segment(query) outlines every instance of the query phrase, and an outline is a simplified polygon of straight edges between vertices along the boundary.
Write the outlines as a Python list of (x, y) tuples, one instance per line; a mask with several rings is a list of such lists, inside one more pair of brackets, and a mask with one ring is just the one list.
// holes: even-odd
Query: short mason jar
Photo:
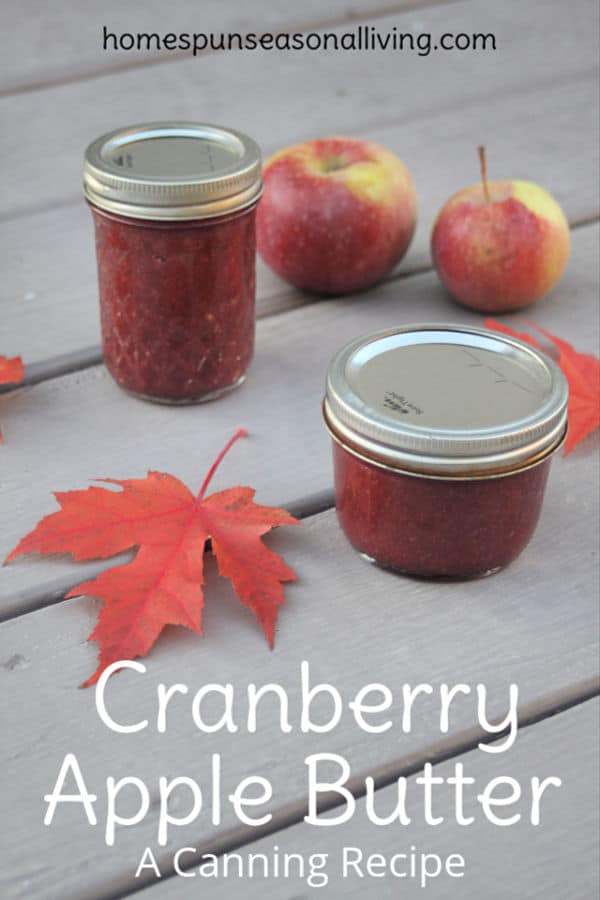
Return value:
[(136, 396), (165, 403), (193, 403), (213, 398), (242, 383), (253, 355), (255, 320), (255, 210), (262, 190), (260, 150), (254, 141), (237, 131), (196, 123), (157, 122), (116, 130), (97, 139), (86, 150), (84, 166), (84, 193), (92, 211), (95, 228), (103, 350), (106, 367), (119, 385)]
[(403, 573), (425, 577), (468, 578), (492, 574), (513, 561), (529, 543), (539, 518), (552, 455), (563, 442), (567, 425), (568, 384), (557, 364), (526, 343), (488, 330), (447, 325), (417, 325), (370, 334), (344, 347), (330, 363), (323, 412), (333, 443), (336, 507), (340, 525), (353, 546), (373, 562)]

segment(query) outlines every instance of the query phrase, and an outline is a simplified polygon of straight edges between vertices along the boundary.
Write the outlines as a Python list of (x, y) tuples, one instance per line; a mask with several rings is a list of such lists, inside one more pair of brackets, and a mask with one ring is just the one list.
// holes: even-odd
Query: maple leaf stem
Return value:
[(225, 456), (236, 441), (241, 438), (249, 435), (246, 429), (239, 427), (234, 435), (230, 439), (221, 451), (213, 463), (208, 472), (197, 496), (197, 500), (202, 500), (217, 469)]
[(490, 203), (490, 197), (487, 176), (486, 154), (484, 146), (479, 146), (478, 151), (484, 195), (487, 202)]

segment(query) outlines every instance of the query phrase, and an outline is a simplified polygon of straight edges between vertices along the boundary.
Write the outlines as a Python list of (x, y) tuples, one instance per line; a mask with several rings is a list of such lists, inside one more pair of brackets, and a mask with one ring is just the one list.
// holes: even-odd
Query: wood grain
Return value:
[[(137, 402), (119, 392), (101, 365), (55, 377), (92, 361), (98, 353), (94, 261), (88, 213), (79, 199), (82, 147), (97, 134), (121, 122), (166, 117), (226, 121), (255, 135), (266, 151), (334, 129), (382, 141), (401, 155), (414, 173), (421, 202), (421, 220), (414, 246), (401, 271), (404, 276), (428, 265), (427, 237), (436, 209), (454, 189), (476, 178), (473, 145), (487, 142), (492, 175), (531, 178), (552, 190), (575, 223), (598, 217), (596, 45), (598, 8), (591, 0), (444, 4), (405, 0), (307, 0), (302, 4), (229, 4), (183, 0), (171, 9), (154, 0), (140, 3), (93, 5), (62, 0), (58, 7), (25, 0), (10, 13), (15, 28), (0, 60), (0, 152), (5, 163), (0, 239), (4, 259), (0, 350), (24, 353), (31, 377), (48, 381), (1, 396), (0, 556), (53, 507), (51, 490), (84, 487), (93, 476), (132, 477), (156, 467), (198, 485), (212, 459), (239, 423), (252, 432), (220, 470), (214, 489), (237, 482), (254, 484), (261, 502), (282, 504), (308, 516), (301, 529), (277, 532), (268, 541), (301, 574), (282, 609), (275, 650), (270, 654), (254, 621), (209, 562), (205, 639), (169, 628), (149, 657), (145, 677), (122, 672), (109, 687), (109, 703), (116, 717), (153, 716), (157, 684), (232, 682), (241, 711), (248, 682), (284, 684), (297, 722), (300, 662), (309, 659), (314, 679), (338, 684), (346, 704), (363, 684), (380, 680), (394, 689), (396, 723), (401, 684), (486, 683), (491, 717), (503, 716), (510, 682), (518, 682), (524, 722), (580, 701), (597, 688), (598, 658), (598, 434), (554, 463), (540, 527), (521, 559), (494, 578), (457, 585), (399, 578), (368, 565), (346, 544), (332, 510), (310, 515), (332, 502), (329, 448), (319, 411), (327, 360), (344, 341), (369, 330), (414, 321), (482, 322), (450, 301), (432, 272), (398, 278), (362, 296), (312, 303), (259, 267), (258, 354), (245, 387), (214, 404), (176, 410)], [(344, 843), (391, 854), (411, 845), (441, 853), (464, 852), (469, 877), (454, 895), (476, 900), (587, 900), (597, 894), (598, 704), (588, 702), (525, 729), (508, 757), (469, 752), (461, 761), (483, 784), (497, 774), (562, 776), (565, 789), (548, 795), (543, 828), (412, 828), (408, 833), (367, 827), (362, 804), (352, 825), (316, 836), (300, 822), (306, 795), (305, 756), (324, 749), (346, 755), (359, 782), (367, 773), (388, 781), (425, 763), (459, 754), (478, 741), (472, 697), (455, 701), (449, 734), (441, 739), (435, 697), (421, 699), (411, 732), (368, 737), (348, 716), (331, 736), (280, 734), (275, 707), (264, 705), (257, 734), (203, 735), (193, 727), (187, 697), (172, 702), (167, 734), (114, 735), (99, 722), (92, 692), (75, 688), (94, 668), (95, 649), (85, 641), (99, 609), (89, 597), (55, 603), (68, 587), (107, 566), (32, 557), (0, 571), (0, 633), (1, 900), (114, 900), (143, 886), (133, 876), (144, 847), (151, 844), (167, 869), (174, 849), (187, 843), (200, 851), (254, 841), (247, 849), (325, 850), (336, 857)], [(495, 32), (496, 53), (409, 55), (380, 54), (214, 55), (166, 62), (98, 52), (98, 31), (104, 21), (116, 30), (182, 29), (201, 17), (201, 30), (327, 26), (377, 15), (381, 29)], [(250, 772), (268, 776), (274, 785), (274, 834), (260, 842), (225, 809), (221, 827), (212, 828), (207, 815), (174, 833), (167, 848), (156, 849), (158, 777), (196, 777), (208, 798), (210, 756), (222, 753), (224, 797)], [(52, 828), (43, 827), (44, 802), (66, 753), (75, 751), (103, 822), (106, 778), (136, 774), (150, 785), (153, 806), (142, 825), (118, 831), (116, 847), (106, 849), (101, 825), (89, 828), (75, 804), (59, 810)], [(598, 352), (598, 224), (575, 230), (571, 265), (559, 288), (527, 316), (590, 352)], [(198, 880), (171, 879), (134, 895), (147, 900), (194, 897), (299, 900), (309, 891), (303, 883), (199, 884)], [(329, 898), (397, 897), (398, 882), (338, 882), (322, 893)], [(441, 880), (428, 885), (427, 896), (447, 899), (455, 885)], [(392, 804), (391, 789), (382, 788), (377, 802)], [(437, 767), (448, 775), (452, 760)]]
[[(175, 409), (141, 402), (119, 391), (102, 365), (0, 396), (0, 415), (4, 436), (1, 454), (0, 554), (2, 558), (38, 520), (54, 509), (51, 491), (81, 488), (97, 477), (125, 478), (142, 476), (149, 469), (172, 472), (191, 486), (200, 483), (209, 464), (239, 424), (252, 432), (220, 471), (215, 488), (234, 482), (253, 484), (261, 502), (301, 507), (314, 495), (331, 488), (328, 440), (321, 422), (320, 407), (328, 361), (342, 344), (358, 335), (396, 324), (441, 321), (481, 325), (483, 317), (460, 308), (447, 296), (433, 272), (383, 285), (369, 294), (321, 302), (259, 321), (256, 356), (245, 386), (214, 403)], [(529, 312), (527, 317), (574, 343), (579, 350), (596, 353), (598, 336), (598, 224), (574, 232), (572, 259), (563, 281), (548, 298)], [(564, 542), (561, 557), (570, 549), (578, 556), (594, 531), (597, 495), (590, 489), (597, 477), (594, 456), (596, 438), (592, 437), (566, 460), (557, 459), (554, 483), (575, 521), (563, 534), (561, 518), (554, 520), (555, 540)], [(0, 570), (0, 608), (4, 616), (17, 614), (61, 595), (66, 586), (86, 576), (90, 566), (76, 566), (64, 560), (34, 558), (18, 561)], [(593, 557), (586, 557), (585, 576), (592, 578)]]
[[(400, 894), (413, 899), (425, 894), (429, 900), (447, 900), (448, 896), (472, 900), (564, 900), (590, 900), (599, 894), (598, 842), (600, 797), (597, 776), (599, 721), (599, 701), (590, 701), (523, 731), (516, 746), (506, 754), (495, 757), (477, 750), (460, 758), (465, 774), (475, 778), (478, 790), (499, 775), (515, 777), (524, 788), (523, 801), (499, 812), (504, 816), (521, 813), (522, 821), (509, 827), (499, 827), (481, 819), (481, 808), (474, 801), (465, 805), (465, 815), (479, 816), (474, 826), (461, 828), (455, 824), (455, 798), (448, 785), (439, 788), (434, 814), (446, 818), (438, 827), (424, 825), (422, 808), (415, 802), (409, 813), (415, 817), (411, 825), (378, 828), (369, 822), (362, 801), (350, 823), (326, 829), (301, 824), (239, 849), (240, 854), (264, 853), (272, 860), (275, 845), (281, 854), (300, 853), (308, 860), (312, 853), (328, 853), (329, 884), (312, 892), (329, 900), (362, 900), (366, 896), (376, 896), (378, 900), (396, 900)], [(139, 900), (194, 900), (201, 891), (210, 891), (211, 900), (297, 900), (308, 895), (306, 881), (299, 878), (239, 879), (235, 876), (225, 879), (175, 877), (139, 893)], [(424, 891), (417, 880), (399, 880), (388, 873), (383, 877), (361, 879), (352, 869), (343, 877), (344, 848), (359, 848), (365, 856), (381, 853), (389, 859), (396, 853), (409, 853), (412, 845), (420, 852), (436, 853), (445, 858), (459, 852), (465, 859), (465, 875), (461, 880), (444, 875), (428, 881)], [(540, 827), (523, 820), (529, 813), (525, 796), (533, 777), (557, 776), (563, 780), (562, 788), (549, 788), (542, 798)], [(389, 814), (397, 800), (397, 790), (393, 786), (377, 793), (379, 815)], [(435, 767), (434, 775), (446, 778), (454, 774), (455, 760)], [(408, 794), (416, 789), (415, 776), (409, 780)]]
[(433, 52), (426, 58), (406, 51), (380, 53), (354, 52), (350, 66), (347, 53), (302, 51), (275, 58), (267, 52), (217, 55), (136, 69), (45, 90), (3, 97), (0, 101), (0, 153), (5, 165), (1, 183), (4, 216), (47, 208), (80, 196), (82, 152), (87, 143), (120, 123), (166, 118), (227, 122), (254, 136), (263, 147), (279, 146), (335, 129), (362, 132), (394, 118), (406, 122), (409, 118), (465, 106), (478, 99), (488, 101), (489, 116), (493, 117), (493, 102), (503, 94), (552, 82), (558, 84), (597, 68), (594, 22), (598, 12), (594, 0), (576, 0), (567, 6), (548, 0), (531, 0), (526, 4), (513, 0), (500, 4), (471, 1), (414, 10), (379, 19), (379, 28), (432, 33), (479, 31), (496, 34), (497, 51)]
[[(324, 751), (346, 755), (355, 775), (394, 773), (463, 746), (477, 723), (473, 697), (462, 697), (453, 705), (448, 736), (439, 731), (439, 684), (487, 685), (489, 717), (505, 717), (510, 683), (519, 684), (521, 710), (547, 712), (585, 691), (598, 671), (598, 607), (590, 563), (594, 525), (578, 486), (584, 474), (581, 462), (568, 474), (566, 461), (557, 460), (543, 520), (535, 539), (520, 560), (493, 578), (463, 583), (437, 583), (399, 577), (367, 564), (346, 542), (331, 510), (305, 521), (302, 529), (285, 529), (268, 540), (299, 574), (299, 581), (287, 590), (288, 603), (281, 611), (275, 649), (270, 653), (256, 623), (209, 564), (204, 640), (181, 629), (168, 629), (146, 661), (146, 674), (120, 673), (109, 686), (106, 699), (113, 717), (127, 724), (144, 717), (156, 723), (156, 685), (184, 682), (194, 694), (203, 684), (224, 681), (234, 685), (238, 734), (204, 734), (193, 727), (190, 698), (180, 696), (169, 709), (167, 732), (159, 735), (154, 725), (137, 734), (115, 735), (97, 718), (93, 693), (76, 688), (94, 668), (95, 648), (85, 641), (98, 611), (93, 600), (74, 599), (0, 625), (1, 696), (8, 698), (0, 738), (0, 765), (4, 784), (0, 827), (4, 845), (0, 889), (3, 900), (99, 900), (140, 884), (132, 878), (145, 845), (156, 845), (156, 794), (159, 776), (191, 775), (209, 792), (211, 754), (222, 753), (224, 798), (244, 776), (257, 773), (271, 779), (275, 798), (268, 808), (284, 820), (305, 803), (305, 756)], [(120, 829), (115, 847), (105, 847), (102, 828), (87, 826), (77, 804), (62, 805), (51, 827), (43, 826), (43, 794), (51, 792), (65, 753), (75, 753), (89, 789), (100, 797), (95, 809), (102, 824), (105, 807), (105, 778), (135, 774), (149, 784), (153, 805), (147, 819), (134, 828)], [(389, 716), (396, 726), (384, 735), (369, 735), (357, 727), (348, 709), (337, 729), (326, 735), (299, 733), (300, 661), (309, 660), (312, 682), (329, 681), (339, 688), (346, 704), (365, 683), (387, 683), (395, 697)], [(232, 846), (249, 837), (225, 802), (221, 826), (211, 825), (209, 807), (195, 823), (177, 829), (166, 848), (156, 850), (162, 864), (177, 845), (206, 848), (221, 840)], [(290, 697), (291, 734), (280, 733), (278, 704), (266, 702), (260, 711), (258, 731), (251, 735), (243, 724), (247, 683), (284, 685)], [(417, 701), (411, 733), (401, 731), (402, 684), (430, 683), (437, 693)], [(218, 717), (218, 706), (209, 703), (204, 713), (211, 722)], [(326, 707), (316, 702), (315, 717), (326, 716)], [(124, 808), (133, 811), (133, 793)]]
[(326, 0), (305, 0), (299, 8), (289, 4), (266, 3), (256, 0), (239, 5), (218, 0), (205, 0), (200, 7), (194, 0), (178, 0), (177, 4), (171, 4), (166, 15), (164, 4), (158, 0), (131, 0), (126, 5), (113, 0), (100, 4), (78, 0), (61, 0), (59, 7), (40, 4), (39, 0), (19, 0), (7, 16), (10, 22), (10, 38), (0, 61), (0, 82), (2, 93), (35, 89), (59, 82), (79, 80), (100, 74), (169, 61), (189, 54), (184, 51), (165, 52), (153, 49), (143, 52), (103, 51), (103, 28), (116, 35), (124, 33), (157, 33), (163, 36), (169, 32), (234, 33), (276, 33), (282, 31), (313, 30), (342, 23), (350, 24), (368, 16), (371, 21), (384, 14), (431, 4), (434, 0), (380, 0)]
[[(413, 175), (419, 198), (419, 223), (411, 249), (399, 269), (403, 275), (430, 265), (429, 236), (437, 210), (454, 191), (479, 176), (475, 148), (484, 139), (487, 143), (492, 176), (525, 178), (542, 184), (555, 195), (573, 222), (599, 215), (599, 192), (598, 123), (592, 116), (582, 117), (581, 109), (593, 107), (598, 86), (592, 75), (568, 83), (512, 93), (494, 102), (492, 123), (488, 101), (480, 101), (438, 114), (363, 132), (361, 136), (383, 143), (403, 158)], [(83, 201), (0, 224), (0, 242), (5, 260), (0, 294), (2, 346), (21, 353), (28, 364), (28, 374), (37, 380), (97, 361), (100, 353), (95, 260), (91, 220)], [(280, 281), (258, 259), (257, 302), (259, 316), (271, 314), (315, 300)]]

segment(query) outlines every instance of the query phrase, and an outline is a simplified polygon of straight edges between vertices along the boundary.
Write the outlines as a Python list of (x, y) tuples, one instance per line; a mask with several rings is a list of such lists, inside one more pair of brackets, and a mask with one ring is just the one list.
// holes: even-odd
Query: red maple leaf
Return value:
[[(566, 341), (556, 336), (534, 323), (526, 322), (527, 326), (536, 330), (553, 344), (558, 354), (557, 361), (567, 380), (569, 387), (568, 416), (569, 427), (565, 444), (565, 456), (582, 440), (600, 426), (600, 360), (595, 356), (578, 352)], [(491, 318), (485, 321), (486, 327), (520, 338), (541, 349), (539, 343), (528, 334), (520, 333), (500, 324)]]
[(485, 327), (489, 329), (495, 330), (523, 341), (541, 350), (539, 343), (532, 336), (525, 332), (519, 332), (504, 325), (494, 319), (488, 318), (485, 322)]
[(210, 539), (220, 574), (230, 580), (240, 600), (254, 612), (272, 648), (278, 607), (285, 602), (283, 584), (297, 577), (278, 555), (267, 548), (260, 538), (275, 526), (300, 524), (283, 509), (258, 505), (253, 502), (254, 490), (248, 487), (235, 487), (204, 497), (216, 469), (233, 443), (247, 432), (240, 428), (216, 459), (196, 497), (180, 480), (168, 474), (150, 471), (145, 479), (119, 481), (111, 479), (100, 480), (120, 486), (120, 491), (98, 487), (54, 494), (62, 509), (42, 519), (8, 556), (4, 563), (26, 553), (69, 553), (77, 560), (107, 558), (136, 546), (137, 554), (130, 563), (110, 568), (93, 580), (80, 583), (65, 596), (69, 597), (84, 593), (105, 601), (90, 639), (100, 645), (98, 669), (82, 686), (95, 684), (104, 669), (113, 662), (147, 654), (166, 625), (182, 625), (202, 635), (203, 589), (203, 564), (206, 541)]
[[(0, 384), (11, 383), (18, 383), (22, 381), (24, 377), (24, 371), (22, 359), (18, 356), (10, 359), (0, 355)], [(2, 441), (2, 434), (0, 430), (0, 444)]]

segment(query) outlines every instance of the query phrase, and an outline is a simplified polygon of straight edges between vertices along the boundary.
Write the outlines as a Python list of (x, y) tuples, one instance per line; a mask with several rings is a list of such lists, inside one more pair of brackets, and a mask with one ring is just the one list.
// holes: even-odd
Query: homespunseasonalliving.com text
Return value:
[(104, 24), (102, 34), (102, 47), (103, 51), (168, 52), (188, 52), (195, 56), (203, 52), (262, 51), (337, 51), (358, 52), (362, 51), (415, 52), (420, 56), (425, 57), (436, 51), (456, 52), (473, 51), (495, 51), (497, 47), (496, 36), (492, 33), (445, 32), (437, 36), (425, 31), (402, 32), (395, 26), (390, 29), (383, 30), (371, 25), (360, 25), (353, 29), (339, 32), (251, 33), (227, 32), (116, 32)]

